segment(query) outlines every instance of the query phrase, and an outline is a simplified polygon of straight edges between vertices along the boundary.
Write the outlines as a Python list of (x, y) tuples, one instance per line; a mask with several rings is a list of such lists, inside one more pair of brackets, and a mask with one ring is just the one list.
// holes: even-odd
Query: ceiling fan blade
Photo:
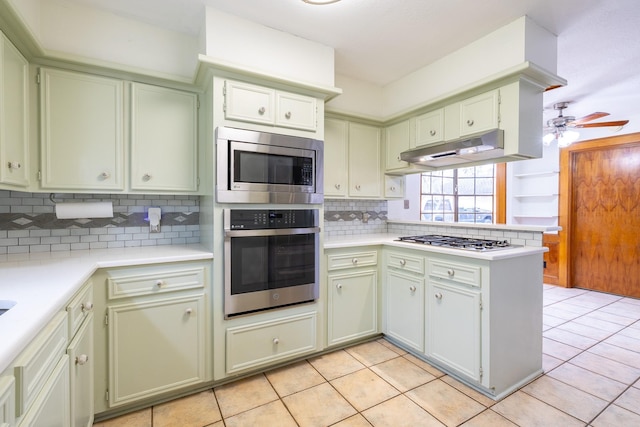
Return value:
[(572, 123), (576, 124), (580, 124), (597, 119), (603, 117), (610, 115), (608, 114), (610, 113), (602, 112), (595, 112), (580, 118), (573, 120)]
[(575, 122), (572, 123), (568, 125), (568, 126), (576, 128), (580, 128), (603, 127), (620, 127), (625, 125), (630, 121), (628, 120), (623, 120), (619, 121), (611, 121), (607, 122), (591, 123), (575, 124)]

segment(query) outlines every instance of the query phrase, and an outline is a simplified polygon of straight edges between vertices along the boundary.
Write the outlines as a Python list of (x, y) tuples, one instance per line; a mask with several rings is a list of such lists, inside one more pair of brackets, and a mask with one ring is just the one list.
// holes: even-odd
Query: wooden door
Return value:
[(602, 139), (577, 144), (561, 151), (561, 185), (560, 224), (563, 228), (561, 242), (561, 256), (566, 260), (565, 271), (567, 285), (640, 298), (640, 133)]

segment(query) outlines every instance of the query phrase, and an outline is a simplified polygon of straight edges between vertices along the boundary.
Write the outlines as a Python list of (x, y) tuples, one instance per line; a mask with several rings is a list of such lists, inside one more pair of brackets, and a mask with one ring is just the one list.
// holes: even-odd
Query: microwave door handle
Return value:
[(225, 230), (225, 237), (242, 237), (265, 236), (290, 235), (309, 234), (316, 234), (320, 233), (320, 227), (311, 227), (309, 228), (299, 228), (277, 229), (244, 230)]

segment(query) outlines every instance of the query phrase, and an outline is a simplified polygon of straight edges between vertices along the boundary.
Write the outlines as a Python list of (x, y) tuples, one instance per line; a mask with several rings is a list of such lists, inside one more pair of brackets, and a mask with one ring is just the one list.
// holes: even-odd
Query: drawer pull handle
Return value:
[(162, 280), (157, 280), (155, 284), (158, 288), (160, 288), (164, 286), (164, 281)]
[(340, 283), (339, 282), (336, 286), (337, 289), (339, 290), (343, 288), (343, 285)]
[(410, 286), (409, 289), (411, 293), (415, 292), (417, 288), (414, 286)]
[(474, 125), (474, 120), (470, 119), (466, 121), (466, 124), (471, 127), (472, 126)]
[(18, 162), (8, 162), (8, 168), (11, 169), (19, 169), (21, 168), (21, 164)]
[(405, 259), (401, 259), (399, 263), (400, 263), (401, 266), (405, 266), (406, 265), (406, 261)]
[(440, 293), (436, 293), (435, 296), (435, 298), (441, 300), (442, 298), (442, 294)]
[(278, 338), (274, 338), (273, 340), (273, 344), (276, 345), (280, 344), (279, 343), (279, 339)]
[(285, 112), (285, 117), (286, 119), (290, 119), (292, 114), (290, 113), (292, 112), (287, 112), (286, 114)]
[(185, 312), (186, 315), (191, 315), (193, 313), (193, 309), (190, 307), (186, 309)]
[(144, 182), (151, 180), (152, 176), (150, 174), (146, 173), (147, 174), (144, 174), (142, 178)]
[(436, 131), (434, 130), (430, 130), (429, 134), (431, 135), (429, 136), (434, 136), (436, 135)]
[(111, 175), (107, 172), (103, 172), (100, 176), (100, 178), (104, 180), (109, 179)]
[(81, 355), (80, 355), (75, 358), (75, 363), (78, 365), (82, 365), (86, 364), (89, 360), (89, 359), (88, 355), (84, 354), (83, 354)]
[(265, 107), (260, 107), (258, 111), (258, 112), (260, 115), (264, 115), (265, 111), (266, 111)]
[(87, 312), (92, 310), (93, 308), (93, 303), (91, 302), (81, 303), (81, 311), (83, 312)]
[(455, 275), (455, 271), (452, 269), (448, 269), (447, 272), (448, 276), (453, 277)]

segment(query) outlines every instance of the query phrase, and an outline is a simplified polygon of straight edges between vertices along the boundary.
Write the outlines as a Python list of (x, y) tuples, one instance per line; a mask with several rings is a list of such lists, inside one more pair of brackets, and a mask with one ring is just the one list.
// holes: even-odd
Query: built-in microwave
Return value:
[(216, 198), (219, 203), (273, 203), (294, 204), (323, 203), (323, 141), (315, 139), (225, 127), (218, 127), (216, 131), (217, 178), (216, 185)]

